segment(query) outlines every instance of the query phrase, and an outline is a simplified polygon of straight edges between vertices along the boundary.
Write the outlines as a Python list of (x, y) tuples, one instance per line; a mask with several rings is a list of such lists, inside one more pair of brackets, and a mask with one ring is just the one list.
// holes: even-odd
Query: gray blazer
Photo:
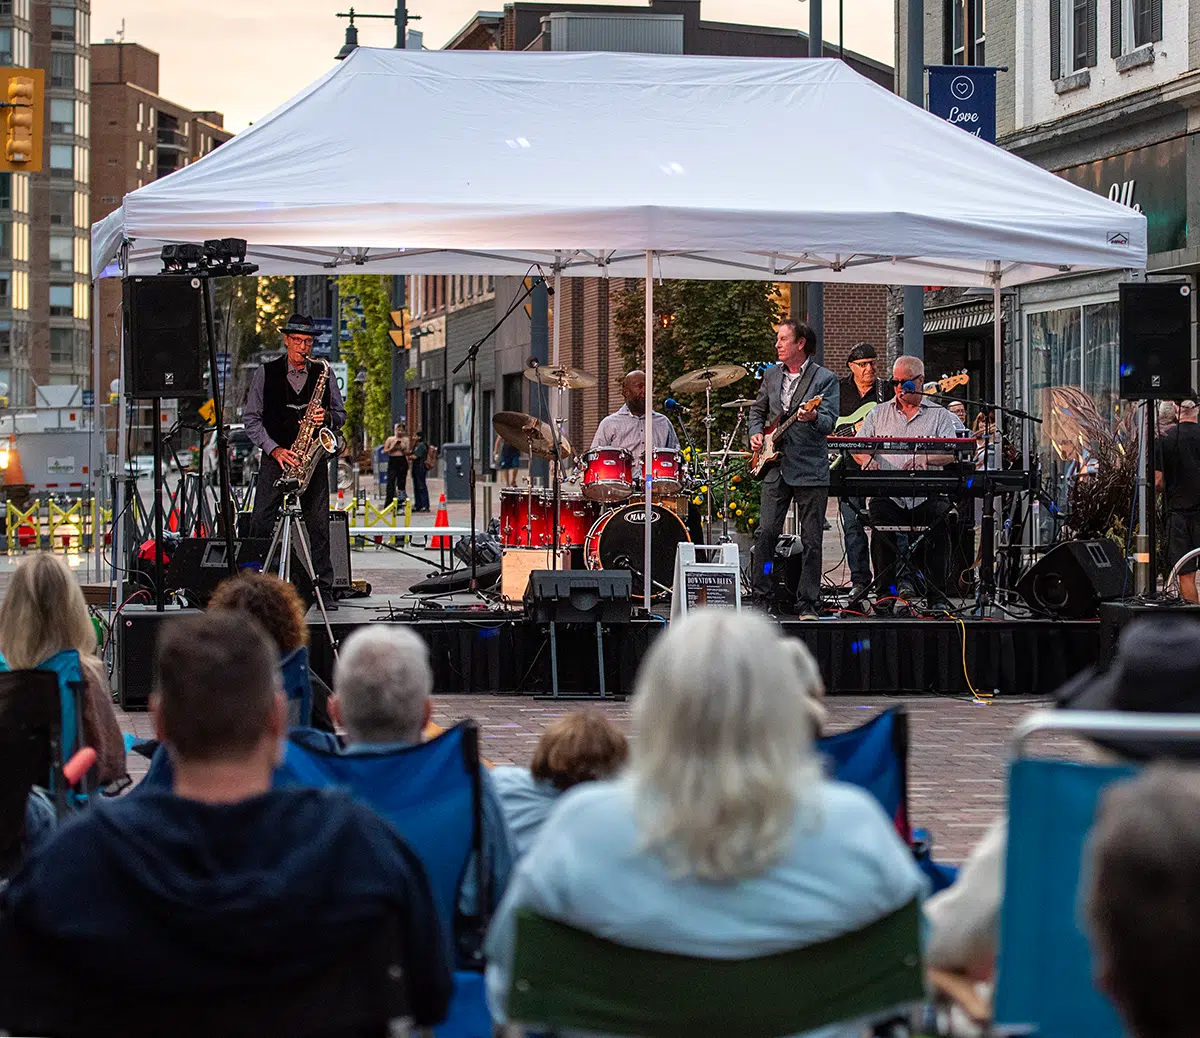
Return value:
[[(822, 395), (816, 422), (795, 422), (783, 437), (780, 460), (764, 474), (764, 482), (781, 479), (790, 486), (829, 486), (829, 465), (826, 438), (833, 430), (838, 417), (840, 402), (840, 391), (837, 376), (831, 371), (816, 364), (815, 360), (809, 364), (816, 365), (812, 380), (802, 398), (791, 401), (795, 405), (818, 394)], [(774, 423), (782, 412), (783, 367), (777, 364), (764, 374), (755, 403), (749, 410), (749, 430), (751, 435), (762, 433), (765, 427)]]

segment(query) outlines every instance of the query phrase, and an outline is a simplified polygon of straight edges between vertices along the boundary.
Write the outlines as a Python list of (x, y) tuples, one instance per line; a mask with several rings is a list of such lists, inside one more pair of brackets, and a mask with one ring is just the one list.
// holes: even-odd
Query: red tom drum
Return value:
[(627, 450), (612, 446), (594, 448), (581, 457), (583, 496), (591, 501), (613, 503), (627, 500), (633, 494), (633, 455)]
[(683, 483), (683, 462), (681, 452), (674, 448), (654, 448), (652, 453), (651, 472), (653, 479), (653, 500), (657, 502), (664, 498), (679, 496)]

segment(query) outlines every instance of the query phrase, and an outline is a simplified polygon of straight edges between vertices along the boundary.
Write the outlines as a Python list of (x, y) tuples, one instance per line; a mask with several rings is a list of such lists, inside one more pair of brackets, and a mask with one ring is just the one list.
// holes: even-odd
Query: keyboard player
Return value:
[[(910, 539), (919, 537), (922, 529), (927, 531), (913, 558), (925, 577), (930, 604), (942, 604), (946, 601), (948, 542), (946, 519), (952, 504), (943, 496), (923, 497), (871, 498), (868, 504), (873, 568), (884, 599), (894, 596), (907, 600), (915, 596), (913, 574), (899, 566), (898, 532), (880, 527), (913, 527)], [(893, 365), (893, 399), (879, 405), (867, 415), (857, 435), (861, 438), (955, 438), (963, 431), (963, 425), (949, 410), (933, 402), (923, 393), (924, 365), (920, 359), (902, 355)], [(914, 470), (945, 467), (955, 460), (954, 456), (915, 452), (909, 453), (880, 452), (855, 454), (854, 459), (865, 469), (891, 469)]]

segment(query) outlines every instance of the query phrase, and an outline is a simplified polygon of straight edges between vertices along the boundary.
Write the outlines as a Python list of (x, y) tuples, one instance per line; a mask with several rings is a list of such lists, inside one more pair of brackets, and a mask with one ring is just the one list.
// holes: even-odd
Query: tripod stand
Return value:
[(286, 582), (291, 582), (292, 538), (294, 534), (301, 553), (300, 559), (311, 582), (331, 649), (337, 658), (337, 644), (334, 638), (315, 571), (308, 535), (304, 523), (299, 490), (286, 490), (283, 502), (264, 561), (264, 570), (270, 570), (277, 547), (281, 551), (276, 574)]

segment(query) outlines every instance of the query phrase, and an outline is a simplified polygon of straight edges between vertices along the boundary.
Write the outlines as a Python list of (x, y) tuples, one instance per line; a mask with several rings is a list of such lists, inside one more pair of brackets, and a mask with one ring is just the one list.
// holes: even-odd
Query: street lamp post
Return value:
[(413, 20), (419, 20), (421, 16), (408, 14), (405, 0), (397, 0), (397, 5), (393, 14), (359, 13), (352, 7), (345, 13), (338, 12), (336, 16), (340, 18), (347, 18), (349, 22), (346, 31), (345, 43), (336, 56), (337, 61), (349, 56), (358, 45), (358, 32), (354, 22), (356, 18), (381, 19), (388, 19), (393, 21), (396, 27), (396, 49), (406, 49), (407, 23)]

